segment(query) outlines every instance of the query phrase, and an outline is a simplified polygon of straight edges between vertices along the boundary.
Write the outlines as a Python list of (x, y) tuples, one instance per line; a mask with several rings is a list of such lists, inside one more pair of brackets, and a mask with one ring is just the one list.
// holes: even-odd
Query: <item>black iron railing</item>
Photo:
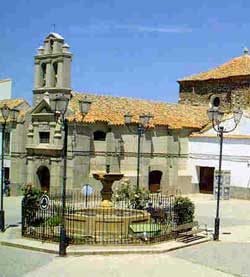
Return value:
[[(150, 196), (143, 207), (137, 207), (128, 200), (116, 201), (112, 202), (112, 207), (106, 208), (102, 207), (102, 200), (100, 195), (83, 195), (79, 192), (67, 192), (66, 200), (65, 223), (67, 239), (69, 244), (142, 244), (167, 240), (172, 238), (172, 228), (174, 224), (175, 217), (173, 208), (174, 196), (167, 196), (159, 194)], [(59, 241), (59, 228), (61, 221), (62, 210), (60, 193), (54, 193), (49, 195), (50, 201), (47, 209), (42, 210), (38, 202), (30, 203), (23, 199), (22, 206), (22, 235), (26, 237), (30, 237), (42, 240)]]

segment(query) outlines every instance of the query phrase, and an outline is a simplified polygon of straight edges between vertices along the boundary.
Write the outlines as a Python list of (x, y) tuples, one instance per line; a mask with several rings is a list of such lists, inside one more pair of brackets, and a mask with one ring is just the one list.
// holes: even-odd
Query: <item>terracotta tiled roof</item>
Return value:
[(5, 104), (11, 109), (16, 108), (20, 105), (26, 101), (23, 99), (6, 99), (4, 100), (0, 100), (0, 108), (4, 106), (2, 105), (6, 105)]
[(248, 52), (245, 52), (243, 56), (237, 57), (215, 68), (208, 71), (204, 72), (188, 77), (178, 80), (179, 82), (186, 81), (199, 81), (213, 79), (221, 79), (230, 77), (235, 76), (241, 76), (250, 75), (250, 55), (248, 55)]
[[(208, 106), (195, 106), (180, 104), (172, 104), (128, 98), (115, 97), (111, 96), (105, 96), (82, 93), (73, 93), (73, 97), (72, 97), (69, 105), (68, 116), (69, 121), (85, 122), (87, 123), (104, 122), (116, 125), (124, 125), (124, 116), (128, 111), (133, 117), (133, 122), (138, 122), (140, 113), (141, 114), (151, 113), (154, 117), (152, 121), (152, 126), (157, 125), (167, 126), (171, 129), (188, 128), (202, 128), (208, 121), (206, 111)], [(91, 107), (89, 113), (83, 118), (79, 111), (79, 105), (78, 103), (79, 99), (83, 99), (85, 96), (92, 101)]]
[[(19, 110), (18, 116), (18, 121), (20, 121), (24, 116), (28, 110), (29, 109), (21, 110), (20, 111), (18, 108), (21, 104), (26, 103), (28, 106), (27, 102), (23, 99), (8, 99), (4, 100), (0, 100), (0, 108), (2, 108), (5, 104), (11, 109), (17, 109)], [(3, 120), (1, 112), (0, 113), (0, 125), (3, 121)]]

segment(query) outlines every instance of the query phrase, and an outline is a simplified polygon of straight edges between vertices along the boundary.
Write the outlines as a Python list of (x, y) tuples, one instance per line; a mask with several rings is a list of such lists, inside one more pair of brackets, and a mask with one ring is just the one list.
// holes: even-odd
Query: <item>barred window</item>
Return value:
[(39, 132), (40, 143), (49, 143), (50, 135), (50, 133), (48, 132)]

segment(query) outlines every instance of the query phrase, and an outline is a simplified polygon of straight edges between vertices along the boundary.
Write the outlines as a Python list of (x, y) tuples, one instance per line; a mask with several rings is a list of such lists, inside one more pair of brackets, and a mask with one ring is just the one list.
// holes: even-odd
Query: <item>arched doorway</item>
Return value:
[(47, 191), (48, 193), (50, 186), (50, 174), (49, 169), (45, 166), (40, 166), (37, 171), (37, 175), (39, 180), (41, 189), (43, 191)]
[(155, 193), (159, 191), (160, 189), (160, 185), (162, 176), (162, 172), (158, 170), (153, 170), (155, 171), (150, 171), (149, 174), (149, 189), (151, 193)]

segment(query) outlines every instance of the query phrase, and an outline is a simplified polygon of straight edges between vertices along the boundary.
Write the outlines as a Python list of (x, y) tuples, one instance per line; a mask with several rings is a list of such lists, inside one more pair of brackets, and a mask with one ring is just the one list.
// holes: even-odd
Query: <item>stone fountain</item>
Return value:
[(150, 219), (150, 215), (147, 211), (138, 210), (127, 208), (119, 208), (113, 207), (112, 198), (113, 191), (112, 190), (112, 186), (115, 181), (121, 180), (124, 174), (118, 173), (114, 173), (110, 172), (108, 167), (106, 172), (98, 172), (93, 174), (93, 177), (101, 182), (103, 187), (101, 191), (101, 195), (102, 199), (101, 205), (94, 207), (89, 207), (80, 209), (74, 213), (73, 218), (71, 214), (68, 219), (66, 215), (66, 225), (69, 227), (73, 225), (74, 227), (73, 232), (86, 237), (91, 238), (96, 241), (104, 241), (108, 238), (112, 237), (114, 240), (124, 238), (128, 238), (129, 228), (130, 225), (136, 223), (147, 223)]
[(98, 172), (100, 173), (93, 173), (93, 177), (101, 182), (103, 187), (101, 191), (102, 201), (101, 207), (106, 208), (112, 207), (112, 200), (111, 202), (113, 192), (112, 190), (112, 186), (115, 181), (119, 181), (123, 176), (124, 175), (120, 173)]

